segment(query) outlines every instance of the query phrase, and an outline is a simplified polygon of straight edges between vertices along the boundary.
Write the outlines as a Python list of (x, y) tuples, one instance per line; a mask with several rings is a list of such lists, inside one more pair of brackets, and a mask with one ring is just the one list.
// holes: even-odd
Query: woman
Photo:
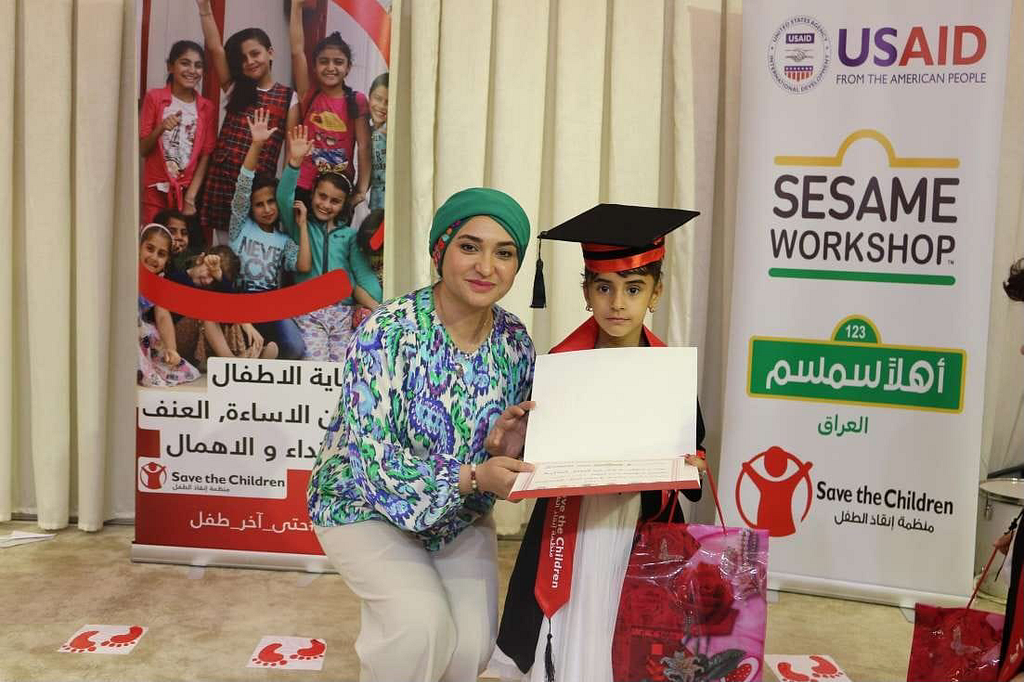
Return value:
[(472, 188), (453, 195), (435, 214), (428, 242), (441, 281), (382, 305), (361, 325), (346, 352), (340, 401), (312, 472), (308, 493), (310, 515), (325, 553), (362, 603), (362, 626), (354, 647), (360, 659), (360, 681), (474, 680), (490, 658), (497, 632), (497, 573), (495, 532), (490, 512), (496, 498), (507, 498), (518, 472), (532, 469), (521, 461), (534, 362), (534, 348), (521, 321), (495, 305), (509, 289), (522, 262), (529, 235), (529, 222), (521, 207), (510, 196), (492, 189)]
[[(1024, 678), (1024, 610), (1022, 583), (1022, 566), (1024, 566), (1024, 542), (1020, 541), (1021, 534), (1014, 532), (1021, 520), (1019, 515), (1010, 530), (995, 543), (996, 547), (1005, 554), (1009, 552), (1012, 544), (1011, 567), (1000, 655), (1000, 669), (999, 680), (1020, 680)], [(1012, 265), (1007, 279), (1003, 285), (1005, 293), (1012, 301), (1024, 301), (1024, 259), (1020, 259)], [(1024, 355), (1024, 345), (1019, 351)]]

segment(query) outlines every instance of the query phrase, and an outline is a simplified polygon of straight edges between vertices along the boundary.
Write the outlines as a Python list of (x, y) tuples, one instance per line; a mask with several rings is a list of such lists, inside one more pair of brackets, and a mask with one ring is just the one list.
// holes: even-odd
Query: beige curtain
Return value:
[[(425, 285), (432, 277), (425, 246), (431, 214), (448, 195), (464, 186), (486, 184), (507, 190), (524, 204), (536, 232), (601, 201), (697, 208), (702, 216), (670, 239), (665, 300), (652, 324), (669, 343), (697, 345), (701, 352), (701, 397), (708, 426), (707, 444), (714, 462), (724, 425), (721, 420), (731, 283), (739, 102), (740, 0), (399, 0), (394, 2), (386, 286), (390, 295)], [(0, 63), (0, 116), (13, 123), (0, 138), (0, 207), (11, 212), (0, 230), (0, 305), (0, 378), (0, 521), (15, 513), (37, 514), (43, 528), (60, 528), (77, 515), (79, 528), (94, 530), (106, 519), (132, 516), (134, 503), (136, 90), (134, 0), (0, 0), (0, 34), (7, 58)], [(1024, 182), (1024, 0), (1014, 0), (998, 201), (981, 474), (1024, 460), (1022, 306), (1008, 302), (997, 287), (1015, 256), (1024, 254), (1022, 202)], [(541, 353), (586, 319), (579, 288), (582, 263), (578, 248), (560, 244), (543, 246), (550, 307), (540, 312), (528, 309), (536, 243), (505, 305), (526, 322)], [(502, 532), (515, 532), (529, 507), (503, 504), (498, 512)], [(710, 500), (703, 501), (697, 518), (709, 519)]]
[(6, 323), (0, 326), (0, 376), (4, 377), (0, 405), (0, 519), (7, 520), (15, 513), (36, 514), (43, 529), (62, 528), (76, 515), (80, 529), (97, 530), (107, 518), (132, 515), (134, 480), (134, 300), (135, 281), (134, 224), (135, 132), (134, 3), (123, 0), (5, 0), (0, 3), (0, 20), (5, 56), (0, 72), (0, 101), (8, 133), (0, 138), (0, 205), (11, 212), (0, 228), (0, 271), (7, 274), (0, 284), (0, 303)]
[[(653, 321), (654, 330), (670, 343), (700, 347), (700, 393), (708, 428), (707, 447), (715, 466), (723, 428), (742, 428), (742, 424), (721, 424), (728, 339), (737, 170), (742, 2), (728, 0), (396, 0), (392, 12), (395, 23), (388, 198), (389, 230), (387, 286), (391, 295), (426, 284), (432, 276), (425, 246), (431, 215), (448, 195), (466, 186), (484, 184), (508, 191), (524, 205), (536, 233), (602, 201), (695, 208), (701, 217), (670, 237), (665, 299)], [(1024, 362), (1018, 352), (1024, 333), (1022, 305), (1010, 305), (998, 286), (1014, 256), (1023, 254), (1021, 202), (1024, 179), (1024, 97), (1022, 66), (1021, 0), (1014, 1), (994, 267), (981, 474), (1024, 460), (1024, 425), (1017, 423), (1024, 394)], [(586, 318), (580, 291), (581, 256), (577, 245), (543, 245), (549, 305), (545, 311), (529, 310), (535, 245), (504, 306), (522, 317), (542, 353)], [(528, 508), (499, 504), (499, 531), (516, 532)], [(706, 495), (696, 517), (710, 521), (714, 508)]]

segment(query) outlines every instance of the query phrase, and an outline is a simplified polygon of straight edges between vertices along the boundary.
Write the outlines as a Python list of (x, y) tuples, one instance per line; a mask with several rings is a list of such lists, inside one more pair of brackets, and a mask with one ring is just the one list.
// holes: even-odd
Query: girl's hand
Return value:
[(515, 482), (518, 473), (533, 471), (534, 466), (515, 458), (502, 456), (494, 456), (476, 467), (476, 474), (478, 487), (481, 491), (493, 493), (500, 499), (507, 499)]
[(166, 132), (170, 132), (179, 125), (181, 118), (181, 112), (177, 112), (163, 119), (161, 125), (162, 129)]
[(357, 190), (352, 193), (348, 198), (349, 205), (353, 208), (366, 201), (366, 192), (361, 192)]
[(251, 358), (258, 358), (262, 353), (264, 345), (264, 338), (253, 325), (247, 323), (242, 325), (242, 330), (247, 340), (247, 347), (245, 356)]
[(166, 363), (172, 366), (176, 366), (180, 364), (182, 360), (179, 354), (174, 350), (169, 349), (165, 349), (163, 356), (165, 363)]
[(686, 455), (685, 458), (686, 463), (697, 468), (701, 477), (707, 470), (706, 460), (699, 455)]
[(197, 210), (195, 204), (195, 200), (184, 196), (181, 212), (187, 216), (192, 216), (196, 214)]
[(299, 200), (293, 201), (293, 207), (296, 225), (303, 229), (307, 227), (307, 209), (305, 204)]
[(308, 136), (308, 132), (306, 126), (300, 124), (292, 128), (288, 133), (289, 149), (289, 163), (294, 167), (299, 167), (305, 157), (313, 152), (313, 142)]
[(263, 145), (278, 129), (276, 127), (268, 129), (269, 121), (269, 111), (265, 108), (261, 108), (254, 111), (254, 116), (248, 118), (248, 123), (253, 142), (255, 144)]
[(525, 440), (528, 416), (528, 411), (535, 408), (536, 403), (532, 401), (525, 401), (516, 405), (509, 406), (498, 418), (494, 423), (485, 440), (484, 447), (492, 456), (518, 459), (522, 457)]
[(212, 12), (211, 1), (209, 0), (196, 0), (197, 6), (201, 14), (202, 14), (208, 11)]
[(1013, 532), (1008, 532), (995, 541), (994, 547), (1004, 554), (1008, 554), (1013, 538)]

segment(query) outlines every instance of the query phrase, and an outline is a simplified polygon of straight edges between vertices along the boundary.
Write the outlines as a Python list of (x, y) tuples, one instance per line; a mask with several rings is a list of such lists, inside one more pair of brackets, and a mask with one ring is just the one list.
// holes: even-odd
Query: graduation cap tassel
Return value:
[(551, 618), (548, 619), (549, 629), (547, 636), (547, 642), (545, 650), (545, 678), (546, 682), (555, 682), (555, 674), (552, 650)]
[(533, 291), (533, 297), (530, 308), (538, 309), (546, 307), (546, 295), (543, 271), (543, 262), (541, 258), (540, 247), (540, 240), (538, 240), (538, 255), (537, 259)]

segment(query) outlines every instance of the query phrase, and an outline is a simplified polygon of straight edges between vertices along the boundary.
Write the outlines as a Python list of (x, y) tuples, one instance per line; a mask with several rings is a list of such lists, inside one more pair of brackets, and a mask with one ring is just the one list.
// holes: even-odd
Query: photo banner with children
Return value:
[(998, 168), (1011, 3), (961, 0), (839, 3), (757, 0), (744, 2), (740, 150), (730, 336), (719, 487), (726, 523), (768, 530), (771, 538), (770, 587), (913, 606), (917, 600), (944, 603), (971, 593)]
[(337, 411), (341, 360), (359, 324), (382, 302), (385, 178), (390, 40), (390, 2), (378, 0), (139, 0), (139, 124), (140, 178), (137, 444), (135, 560), (325, 570), (328, 566), (308, 519), (305, 488), (321, 442)]

